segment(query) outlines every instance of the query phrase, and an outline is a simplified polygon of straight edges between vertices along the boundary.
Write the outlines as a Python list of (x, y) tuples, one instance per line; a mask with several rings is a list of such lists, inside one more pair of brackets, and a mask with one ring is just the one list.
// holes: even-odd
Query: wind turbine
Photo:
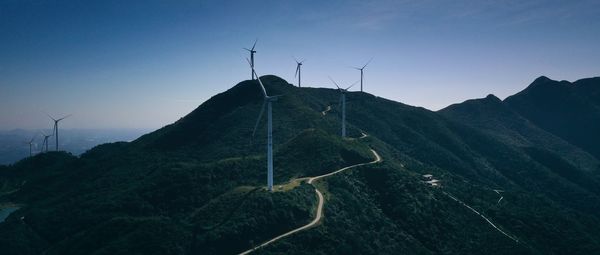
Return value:
[(340, 93), (341, 93), (340, 98), (340, 102), (342, 109), (342, 129), (341, 134), (344, 139), (346, 136), (346, 122), (345, 124), (346, 110), (345, 104), (346, 102), (346, 92), (353, 86), (358, 82), (354, 83), (348, 87), (344, 89), (339, 86), (330, 76), (329, 78), (335, 85)]
[(52, 136), (53, 135), (47, 135), (42, 131), (39, 132), (44, 136), (44, 139), (41, 147), (40, 152), (44, 152), (44, 144), (46, 148), (45, 152), (46, 151), (47, 153), (48, 149), (48, 138)]
[(373, 58), (372, 58), (362, 67), (354, 67), (355, 69), (360, 70), (360, 76), (361, 74), (360, 81), (360, 91), (363, 92), (363, 71), (366, 66), (371, 62)]
[(58, 151), (58, 146), (59, 142), (58, 137), (58, 123), (62, 120), (72, 115), (70, 114), (65, 116), (61, 118), (57, 119), (54, 118), (48, 114), (47, 114), (54, 122), (54, 127), (53, 134), (55, 135), (56, 147), (56, 151)]
[(257, 42), (257, 39), (256, 39), (251, 49), (246, 48), (242, 48), (250, 52), (250, 64), (252, 71), (251, 76), (252, 78), (250, 79), (254, 80), (255, 78), (255, 73), (253, 67), (254, 69), (254, 54), (258, 51), (255, 51), (255, 47)]
[(303, 63), (306, 60), (299, 61), (295, 58), (294, 58), (297, 64), (297, 68), (295, 74), (295, 78), (297, 75), (298, 79), (298, 87), (301, 87), (301, 67)]
[(273, 157), (272, 126), (272, 102), (276, 101), (280, 95), (274, 96), (268, 96), (268, 95), (264, 86), (258, 75), (256, 73), (249, 59), (248, 62), (251, 65), (253, 74), (257, 77), (261, 90), (263, 97), (263, 102), (260, 113), (256, 122), (253, 132), (252, 137), (254, 135), (264, 112), (265, 107), (266, 105), (267, 111), (267, 171), (267, 182), (268, 190), (272, 192), (273, 186)]
[(35, 135), (27, 142), (24, 143), (29, 145), (30, 158), (32, 155), (32, 146), (34, 139), (35, 141), (36, 135)]

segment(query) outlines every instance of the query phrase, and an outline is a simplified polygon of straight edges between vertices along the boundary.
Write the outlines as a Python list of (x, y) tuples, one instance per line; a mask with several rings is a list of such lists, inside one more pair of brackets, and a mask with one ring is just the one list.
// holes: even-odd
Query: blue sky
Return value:
[(365, 88), (367, 92), (401, 102), (434, 110), (472, 98), (483, 97), (491, 93), (503, 98), (519, 91), (541, 74), (559, 80), (573, 80), (600, 75), (600, 1), (522, 1), (508, 0), (450, 1), (446, 0), (350, 1), (78, 1), (0, 0), (0, 129), (27, 128), (44, 128), (51, 125), (43, 112), (59, 116), (73, 112), (73, 116), (62, 123), (64, 128), (158, 128), (175, 121), (215, 94), (225, 90), (250, 76), (243, 47), (250, 47), (257, 37), (256, 69), (259, 74), (275, 74), (295, 84), (293, 56), (307, 60), (303, 66), (303, 86), (331, 87), (328, 76), (347, 84), (359, 80), (359, 72), (349, 67), (362, 65), (372, 57), (373, 61), (365, 70)]

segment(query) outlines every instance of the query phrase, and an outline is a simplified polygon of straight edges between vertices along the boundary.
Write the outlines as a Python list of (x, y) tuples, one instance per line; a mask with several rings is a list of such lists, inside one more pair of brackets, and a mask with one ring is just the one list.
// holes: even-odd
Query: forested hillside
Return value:
[[(593, 254), (600, 249), (600, 138), (600, 78), (585, 79), (572, 83), (539, 77), (525, 90), (503, 101), (492, 95), (450, 106), (437, 112), (392, 101), (363, 92), (348, 92), (347, 97), (348, 138), (340, 137), (339, 91), (325, 88), (298, 88), (275, 76), (262, 76), (269, 95), (283, 95), (273, 105), (275, 164), (275, 192), (266, 191), (266, 126), (263, 118), (254, 137), (252, 131), (262, 103), (257, 81), (244, 81), (210, 99), (179, 121), (141, 137), (135, 141), (100, 145), (78, 157), (60, 152), (43, 153), (0, 168), (0, 203), (20, 207), (0, 224), (0, 252), (9, 254), (236, 254), (310, 222), (316, 217), (317, 200), (313, 186), (324, 192), (323, 218), (315, 226), (278, 240), (253, 252), (261, 254)], [(309, 184), (306, 178), (330, 173), (344, 167), (374, 161), (371, 149), (381, 156), (383, 162), (358, 166)], [(434, 186), (425, 182), (425, 173), (440, 181)]]

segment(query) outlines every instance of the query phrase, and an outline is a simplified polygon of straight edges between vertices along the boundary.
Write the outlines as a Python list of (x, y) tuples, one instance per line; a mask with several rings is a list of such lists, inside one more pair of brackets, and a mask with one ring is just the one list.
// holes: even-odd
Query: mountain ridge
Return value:
[[(15, 202), (23, 206), (0, 224), (0, 246), (9, 254), (124, 254), (132, 251), (147, 254), (217, 254), (241, 252), (311, 221), (316, 201), (315, 194), (305, 181), (287, 183), (295, 178), (318, 175), (368, 160), (372, 148), (384, 159), (380, 164), (363, 166), (331, 176), (316, 183), (326, 199), (322, 222), (316, 226), (289, 236), (255, 252), (265, 254), (289, 253), (372, 254), (418, 253), (423, 254), (513, 254), (588, 254), (600, 248), (600, 219), (596, 214), (600, 207), (600, 167), (597, 157), (527, 117), (514, 99), (502, 101), (493, 95), (456, 104), (436, 112), (360, 92), (348, 92), (347, 99), (348, 140), (340, 137), (338, 90), (322, 88), (298, 88), (275, 76), (261, 76), (268, 93), (285, 95), (273, 105), (276, 192), (265, 191), (265, 124), (261, 122), (254, 138), (252, 132), (261, 104), (257, 81), (244, 81), (211, 98), (180, 120), (129, 143), (117, 143), (98, 146), (78, 157), (60, 153), (43, 154), (0, 168), (0, 202)], [(436, 188), (423, 182), (423, 174), (432, 174), (442, 185)], [(518, 244), (489, 225), (481, 215), (507, 234), (518, 239)], [(584, 80), (586, 90), (594, 92), (595, 80)], [(549, 79), (537, 78), (543, 83), (556, 84)], [(370, 136), (357, 141), (363, 131)]]
[[(548, 79), (540, 83), (534, 82), (524, 90), (512, 96), (507, 97), (504, 101), (514, 110), (541, 128), (560, 137), (566, 141), (586, 150), (596, 157), (600, 157), (600, 148), (593, 142), (600, 138), (600, 136), (591, 130), (600, 129), (600, 101), (588, 96), (600, 93), (600, 78), (596, 77), (592, 78), (579, 80), (573, 83), (565, 81), (555, 81)], [(578, 86), (581, 84), (587, 84), (584, 86)]]

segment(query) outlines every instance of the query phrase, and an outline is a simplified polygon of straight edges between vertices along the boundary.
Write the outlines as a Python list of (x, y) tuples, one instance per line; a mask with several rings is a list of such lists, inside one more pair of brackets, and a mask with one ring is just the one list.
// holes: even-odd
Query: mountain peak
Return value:
[(492, 101), (501, 102), (501, 100), (499, 98), (492, 94), (490, 94), (486, 96), (485, 99), (488, 100)]
[(550, 81), (554, 81), (552, 80), (547, 77), (542, 75), (542, 76), (539, 77), (535, 79), (532, 83), (532, 84), (541, 83), (545, 83)]
[(545, 76), (540, 76), (533, 81), (530, 85), (520, 92), (508, 98), (511, 98), (517, 95), (526, 94), (533, 94), (544, 97), (549, 93), (563, 93), (570, 88), (571, 83), (567, 81), (558, 81), (550, 79)]
[(505, 111), (504, 106), (501, 100), (493, 94), (489, 94), (484, 98), (473, 99), (467, 100), (461, 103), (451, 105), (445, 108), (440, 110), (441, 113), (454, 116), (454, 113), (471, 113), (476, 112), (479, 114), (486, 114), (489, 112), (494, 112)]
[(282, 82), (287, 84), (288, 82), (282, 78), (278, 76), (268, 74), (270, 75), (264, 75), (260, 77), (261, 79), (261, 81), (268, 81), (266, 80), (273, 82)]

